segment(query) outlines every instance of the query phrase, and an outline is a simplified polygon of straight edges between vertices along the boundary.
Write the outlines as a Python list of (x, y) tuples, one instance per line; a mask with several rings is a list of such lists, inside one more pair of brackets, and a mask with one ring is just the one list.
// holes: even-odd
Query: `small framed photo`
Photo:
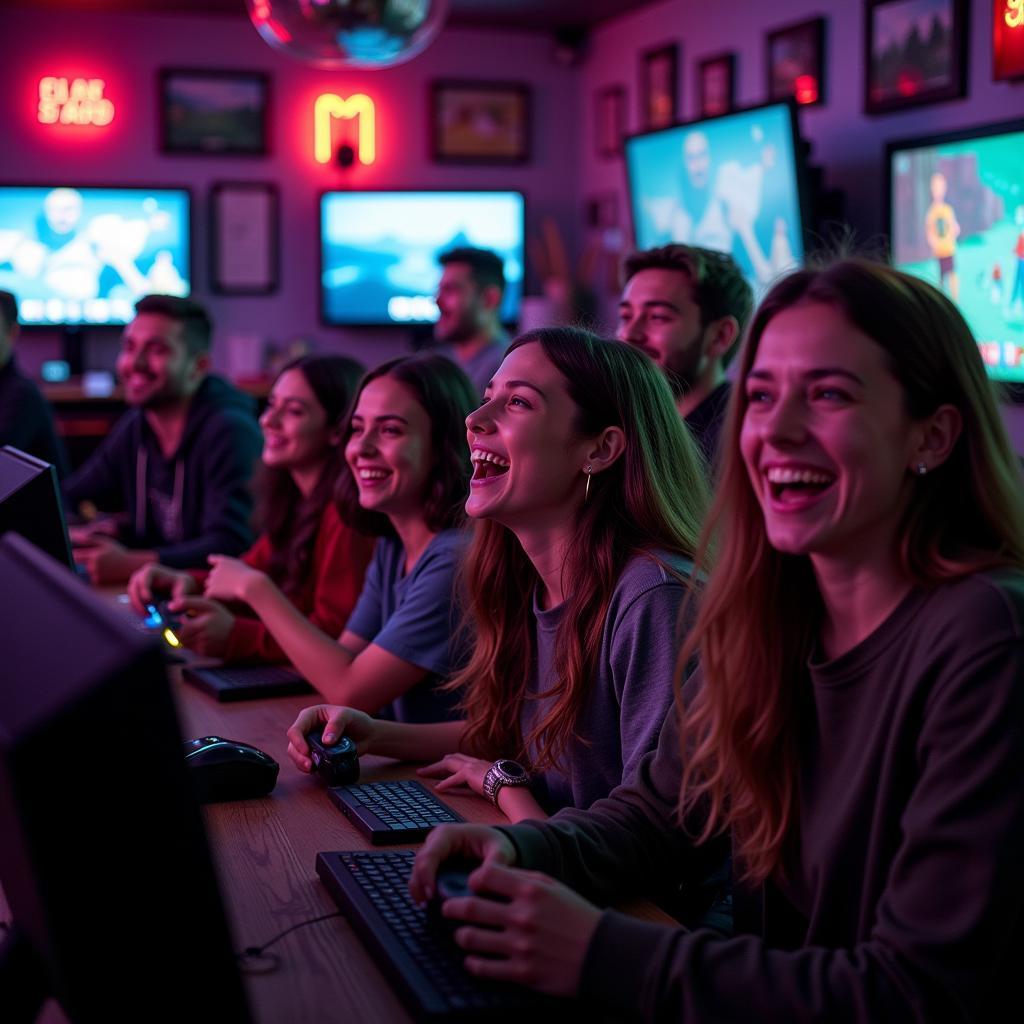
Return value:
[(641, 57), (640, 101), (641, 109), (641, 122), (645, 130), (655, 130), (673, 125), (678, 121), (678, 71), (679, 49), (675, 43), (644, 52)]
[(526, 83), (444, 80), (433, 83), (431, 91), (431, 124), (432, 156), (435, 162), (505, 164), (524, 163), (530, 159), (530, 88)]
[(215, 293), (233, 295), (264, 295), (276, 292), (279, 286), (279, 196), (277, 186), (271, 183), (251, 182), (220, 182), (211, 186), (209, 208), (211, 288)]
[(733, 110), (735, 102), (734, 92), (736, 59), (734, 53), (727, 53), (707, 58), (699, 62), (697, 72), (698, 117), (706, 118), (728, 113)]
[(623, 151), (623, 142), (627, 129), (626, 88), (620, 84), (601, 89), (596, 95), (595, 110), (595, 129), (596, 149), (599, 156), (606, 158), (613, 158), (621, 155)]
[(261, 72), (189, 69), (165, 69), (160, 72), (160, 149), (166, 153), (264, 156), (268, 151), (269, 125), (269, 76)]
[(792, 98), (800, 105), (818, 105), (825, 101), (825, 63), (824, 58), (825, 18), (816, 18), (770, 31), (766, 37), (767, 92), (770, 103)]
[(868, 0), (865, 7), (865, 113), (876, 114), (963, 96), (966, 85), (966, 3), (962, 0)]
[(1024, 0), (993, 0), (993, 80), (1010, 80), (1024, 78)]

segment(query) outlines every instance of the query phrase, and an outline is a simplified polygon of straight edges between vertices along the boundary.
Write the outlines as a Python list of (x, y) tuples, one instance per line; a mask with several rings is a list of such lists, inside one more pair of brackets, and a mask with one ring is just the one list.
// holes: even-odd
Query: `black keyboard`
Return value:
[(207, 668), (185, 668), (182, 678), (222, 702), (280, 696), (304, 694), (312, 691), (310, 684), (290, 666), (280, 665), (258, 665), (250, 666)]
[(432, 827), (438, 824), (460, 822), (465, 820), (416, 780), (391, 781), (330, 788), (328, 792), (331, 799), (368, 839), (375, 845), (414, 843), (421, 842)]
[(571, 1006), (515, 986), (480, 980), (466, 972), (462, 964), (464, 955), (443, 925), (436, 922), (409, 895), (407, 884), (414, 856), (412, 851), (318, 852), (315, 869), (327, 889), (416, 1020), (500, 1020), (528, 1013), (532, 1022), (550, 1018), (569, 1019)]

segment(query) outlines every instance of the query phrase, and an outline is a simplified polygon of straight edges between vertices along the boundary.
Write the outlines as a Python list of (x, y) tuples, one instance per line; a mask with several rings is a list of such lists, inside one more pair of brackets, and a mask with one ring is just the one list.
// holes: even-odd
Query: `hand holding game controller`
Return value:
[(360, 768), (356, 747), (352, 740), (345, 736), (330, 744), (324, 743), (322, 727), (307, 734), (305, 738), (310, 751), (310, 758), (314, 770), (331, 786), (351, 785), (359, 780)]

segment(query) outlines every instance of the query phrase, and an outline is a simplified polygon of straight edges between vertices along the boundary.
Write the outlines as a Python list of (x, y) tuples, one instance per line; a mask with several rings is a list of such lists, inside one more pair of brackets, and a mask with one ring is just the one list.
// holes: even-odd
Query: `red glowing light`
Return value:
[(115, 111), (113, 102), (103, 94), (107, 84), (101, 78), (73, 78), (45, 76), (39, 80), (37, 118), (40, 123), (46, 124), (106, 126), (113, 120)]
[(817, 102), (819, 95), (818, 82), (815, 76), (808, 74), (802, 74), (797, 77), (794, 84), (795, 96), (796, 102), (803, 105), (810, 104)]
[(998, 80), (1010, 79), (1024, 77), (1024, 0), (1002, 0), (993, 5), (994, 12), (993, 33), (993, 77)]

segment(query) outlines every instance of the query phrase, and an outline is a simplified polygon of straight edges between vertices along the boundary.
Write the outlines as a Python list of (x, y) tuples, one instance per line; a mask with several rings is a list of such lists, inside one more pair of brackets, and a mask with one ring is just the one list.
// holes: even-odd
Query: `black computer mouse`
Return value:
[(216, 736), (206, 736), (184, 743), (185, 764), (189, 767), (199, 800), (204, 803), (247, 799), (265, 796), (273, 790), (278, 777), (279, 765), (272, 757), (250, 745)]
[(470, 875), (479, 865), (479, 861), (463, 857), (455, 857), (445, 860), (439, 867), (435, 878), (434, 893), (427, 905), (428, 916), (434, 924), (450, 934), (464, 922), (457, 919), (443, 917), (441, 910), (442, 904), (448, 899), (466, 896), (476, 896), (503, 902), (500, 897), (486, 893), (476, 893), (470, 888), (468, 880)]

